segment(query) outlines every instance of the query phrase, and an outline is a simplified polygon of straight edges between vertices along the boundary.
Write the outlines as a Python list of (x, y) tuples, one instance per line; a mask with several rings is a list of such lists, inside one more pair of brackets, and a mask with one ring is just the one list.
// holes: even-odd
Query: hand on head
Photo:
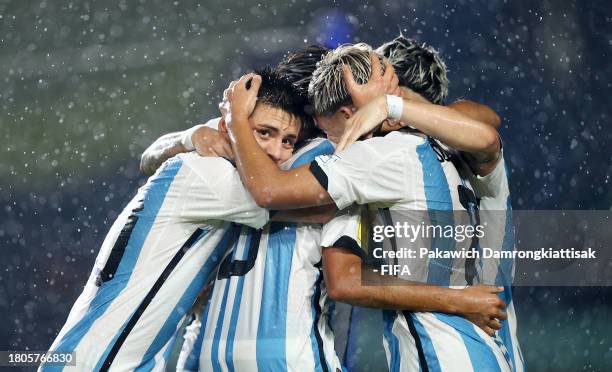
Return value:
[(219, 104), (224, 120), (230, 130), (235, 121), (246, 121), (253, 112), (257, 101), (257, 96), (261, 82), (261, 76), (254, 73), (249, 73), (244, 75), (239, 79), (231, 82), (228, 88), (224, 91), (223, 102)]
[(380, 96), (387, 94), (402, 96), (398, 84), (399, 80), (390, 62), (385, 59), (385, 68), (384, 75), (381, 65), (379, 57), (376, 53), (370, 52), (371, 67), (372, 71), (369, 80), (363, 84), (358, 84), (355, 80), (350, 68), (347, 64), (342, 66), (344, 82), (348, 92), (352, 99), (353, 103), (357, 108), (361, 108), (371, 101)]

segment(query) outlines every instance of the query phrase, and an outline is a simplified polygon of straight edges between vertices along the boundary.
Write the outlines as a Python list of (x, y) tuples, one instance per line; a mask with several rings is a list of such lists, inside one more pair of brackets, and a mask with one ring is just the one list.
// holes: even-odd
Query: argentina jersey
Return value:
[[(189, 345), (184, 345), (177, 370), (230, 371), (334, 371), (342, 369), (334, 349), (333, 335), (327, 321), (329, 309), (326, 292), (322, 282), (320, 236), (320, 226), (315, 224), (302, 224), (271, 222), (260, 231), (243, 227), (239, 242), (224, 259), (219, 269), (210, 301), (201, 314), (201, 329), (189, 329), (186, 339), (192, 340)], [(283, 167), (288, 168), (310, 163), (317, 155), (333, 153), (334, 147), (329, 141), (320, 138), (311, 141), (299, 150)]]
[[(338, 155), (318, 158), (311, 165), (311, 171), (334, 200), (338, 208), (345, 208), (353, 204), (367, 204), (364, 212), (354, 213), (352, 218), (342, 217), (337, 223), (350, 225), (344, 228), (327, 224), (322, 237), (322, 246), (334, 246), (339, 238), (348, 235), (362, 248), (364, 242), (360, 240), (362, 224), (366, 226), (372, 223), (394, 225), (399, 216), (406, 219), (413, 218), (412, 224), (426, 219), (431, 224), (471, 224), (475, 197), (470, 185), (462, 179), (453, 164), (433, 141), (405, 132), (394, 132), (382, 137), (374, 138), (356, 143)], [(384, 344), (390, 371), (469, 371), (473, 370), (510, 371), (510, 366), (499, 345), (482, 330), (461, 316), (432, 312), (384, 311), (383, 320)], [(396, 263), (411, 267), (411, 273), (421, 281), (444, 286), (467, 284), (466, 260), (449, 258), (414, 260), (400, 257)], [(439, 249), (453, 251), (459, 249), (456, 239), (432, 239), (430, 243)], [(400, 240), (389, 239), (391, 248), (407, 246)]]
[(75, 303), (65, 323), (49, 350), (59, 352), (74, 352), (78, 355), (75, 367), (43, 364), (40, 371), (73, 370), (85, 371), (150, 369), (163, 358), (185, 313), (191, 308), (206, 279), (218, 266), (222, 258), (232, 245), (232, 238), (240, 231), (239, 223), (258, 229), (268, 221), (268, 211), (258, 207), (243, 186), (236, 170), (228, 161), (220, 158), (204, 158), (194, 154), (181, 154), (167, 161), (146, 183), (118, 217), (104, 240), (84, 290)]
[[(480, 214), (482, 221), (487, 223), (487, 230), (481, 242), (482, 246), (504, 251), (510, 251), (515, 249), (514, 227), (512, 221), (512, 210), (507, 169), (502, 151), (497, 164), (491, 173), (485, 176), (469, 175), (470, 181), (474, 188), (476, 195), (480, 200)], [(478, 282), (485, 284), (493, 284), (504, 287), (504, 291), (499, 295), (506, 304), (507, 320), (500, 321), (502, 328), (496, 332), (495, 341), (500, 344), (511, 364), (514, 371), (523, 372), (525, 368), (522, 354), (517, 335), (517, 321), (512, 292), (512, 283), (514, 275), (514, 261), (510, 258), (495, 259), (488, 258), (479, 260), (477, 265), (478, 277)]]

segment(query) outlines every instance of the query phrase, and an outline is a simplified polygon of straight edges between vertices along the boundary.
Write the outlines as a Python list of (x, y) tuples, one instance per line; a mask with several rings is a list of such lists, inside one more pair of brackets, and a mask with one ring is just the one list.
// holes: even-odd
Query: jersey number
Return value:
[(243, 276), (249, 272), (254, 266), (258, 253), (262, 230), (254, 230), (252, 233), (250, 244), (248, 248), (248, 256), (246, 260), (232, 260), (233, 254), (228, 254), (222, 262), (218, 271), (217, 278), (220, 279), (226, 279), (232, 276)]

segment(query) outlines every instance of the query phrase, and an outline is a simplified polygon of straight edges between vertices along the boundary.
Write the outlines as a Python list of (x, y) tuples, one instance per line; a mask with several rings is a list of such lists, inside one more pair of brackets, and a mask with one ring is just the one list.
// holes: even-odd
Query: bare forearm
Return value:
[(234, 123), (232, 133), (235, 138), (232, 142), (237, 167), (244, 185), (251, 194), (259, 206), (274, 210), (296, 209), (324, 205), (332, 203), (328, 193), (324, 190), (305, 165), (285, 172), (279, 168), (260, 147), (254, 137), (248, 122), (243, 123)]
[(284, 222), (307, 223), (327, 223), (333, 218), (338, 210), (336, 206), (332, 204), (321, 206), (291, 210), (278, 211), (270, 220)]
[(483, 104), (468, 100), (459, 100), (448, 105), (449, 107), (462, 113), (463, 114), (468, 116), (473, 119), (484, 123), (491, 126), (496, 129), (500, 126), (501, 120), (497, 113), (489, 107)]
[(364, 285), (360, 267), (355, 266), (343, 274), (341, 288), (335, 287), (335, 293), (329, 294), (337, 300), (358, 306), (377, 308), (418, 311), (436, 311), (448, 313), (457, 313), (460, 307), (461, 295), (459, 290), (417, 283), (411, 283), (404, 280), (388, 276), (384, 277), (377, 273), (367, 273), (368, 284)]
[(466, 115), (452, 108), (433, 104), (410, 101), (404, 101), (404, 103), (401, 121), (413, 126), (422, 132), (430, 136), (438, 139), (444, 143), (457, 150), (472, 153), (484, 153), (492, 155), (497, 152), (499, 147), (497, 133), (493, 127), (473, 119)]
[(181, 144), (182, 132), (173, 132), (175, 133), (170, 133), (163, 136), (158, 139), (144, 151), (141, 157), (140, 167), (140, 171), (147, 176), (152, 175), (164, 161), (180, 153), (187, 152), (187, 149)]

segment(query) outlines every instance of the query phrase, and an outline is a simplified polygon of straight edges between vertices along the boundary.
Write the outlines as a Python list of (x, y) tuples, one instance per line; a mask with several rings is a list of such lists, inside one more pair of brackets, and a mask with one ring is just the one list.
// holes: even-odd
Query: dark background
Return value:
[[(162, 133), (183, 129), (217, 115), (216, 104), (225, 85), (252, 67), (277, 63), (286, 52), (314, 41), (334, 46), (338, 43), (364, 41), (376, 46), (402, 33), (439, 48), (449, 67), (451, 99), (466, 97), (492, 106), (501, 115), (505, 154), (511, 173), (511, 188), (514, 209), (612, 209), (612, 162), (610, 120), (612, 12), (608, 1), (399, 1), (259, 1), (206, 2), (153, 0), (63, 1), (0, 1), (0, 261), (0, 350), (44, 350), (50, 345), (87, 278), (102, 239), (119, 212), (145, 178), (138, 173), (139, 154)], [(609, 370), (612, 365), (612, 290), (608, 288), (515, 288), (520, 338), (529, 371)]]

